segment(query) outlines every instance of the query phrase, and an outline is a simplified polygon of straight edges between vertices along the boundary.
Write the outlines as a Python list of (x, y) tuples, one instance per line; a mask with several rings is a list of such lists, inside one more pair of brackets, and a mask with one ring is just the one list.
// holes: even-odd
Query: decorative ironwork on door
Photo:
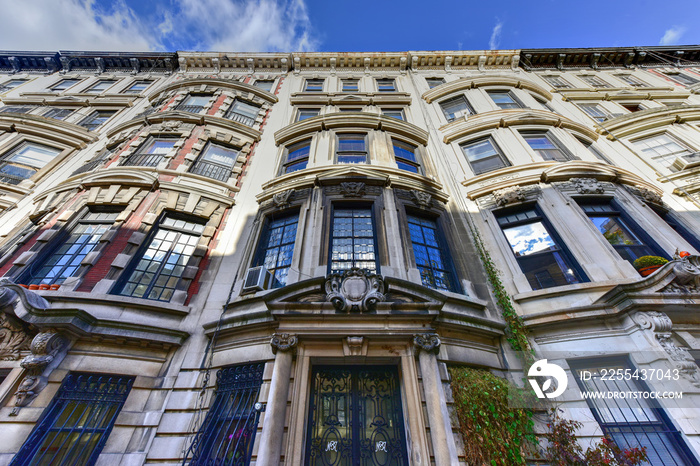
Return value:
[(392, 366), (318, 366), (313, 369), (310, 411), (308, 425), (306, 455), (306, 464), (310, 466), (406, 466), (408, 462), (397, 368)]

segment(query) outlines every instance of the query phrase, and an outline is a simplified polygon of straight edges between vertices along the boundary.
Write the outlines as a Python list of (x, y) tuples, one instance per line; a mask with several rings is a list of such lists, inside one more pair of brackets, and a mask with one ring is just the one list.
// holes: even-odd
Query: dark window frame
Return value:
[(377, 92), (397, 92), (398, 90), (396, 83), (396, 78), (376, 78)]
[(700, 237), (699, 237), (692, 233), (692, 229), (688, 227), (685, 221), (679, 217), (679, 215), (675, 212), (662, 206), (650, 203), (646, 205), (656, 214), (671, 228), (682, 238), (700, 253)]
[[(549, 161), (566, 162), (574, 160), (580, 160), (571, 151), (567, 149), (565, 144), (564, 144), (549, 130), (538, 130), (524, 130), (519, 132), (520, 136), (522, 137), (529, 149), (541, 157), (542, 157), (543, 161)], [(555, 158), (548, 158), (540, 152), (541, 149), (536, 149), (532, 147), (528, 141), (528, 137), (544, 137), (562, 156), (563, 160), (559, 160)], [(546, 150), (553, 150), (551, 149), (543, 149)]]
[[(23, 140), (18, 143), (8, 150), (3, 153), (0, 157), (0, 183), (4, 183), (16, 185), (27, 179), (30, 179), (59, 157), (63, 150), (58, 148), (38, 143), (31, 140)], [(43, 149), (50, 149), (55, 151), (55, 155), (42, 166), (36, 166), (16, 161), (12, 161), (11, 158), (26, 146), (37, 146)], [(23, 176), (11, 173), (10, 171), (5, 170), (5, 167), (10, 167), (13, 166), (18, 170), (33, 171), (29, 176)]]
[[(334, 272), (333, 265), (333, 241), (336, 236), (334, 236), (334, 227), (336, 219), (336, 212), (339, 210), (360, 210), (369, 211), (372, 228), (372, 242), (374, 254), (375, 270), (365, 269), (371, 273), (380, 274), (381, 268), (378, 235), (376, 203), (349, 203), (340, 201), (340, 202), (331, 202), (328, 240), (327, 273), (329, 274)], [(340, 260), (335, 262), (351, 263), (350, 267), (346, 269), (335, 269), (339, 273), (345, 270), (349, 270), (354, 267), (356, 262), (370, 262), (354, 259), (354, 241), (353, 242), (353, 257), (349, 260)], [(349, 238), (353, 239), (357, 236), (340, 236), (337, 238)], [(369, 236), (360, 236), (356, 238), (369, 238)]]
[[(63, 78), (50, 86), (48, 90), (55, 92), (63, 92), (73, 87), (83, 81), (83, 79), (75, 78)], [(66, 86), (63, 86), (63, 84), (68, 82), (72, 82), (74, 83)]]
[[(150, 87), (154, 82), (153, 80), (139, 79), (140, 80), (135, 80), (130, 83), (122, 92), (122, 93), (126, 94), (139, 95)], [(136, 89), (133, 89), (133, 87), (140, 84), (145, 84), (144, 88), (140, 90)]]
[[(119, 81), (115, 79), (99, 79), (89, 87), (81, 92), (86, 93), (101, 94), (112, 88)], [(107, 86), (101, 89), (96, 89), (103, 84), (108, 84)]]
[[(299, 231), (299, 221), (300, 211), (297, 209), (288, 209), (283, 211), (278, 211), (272, 212), (265, 216), (260, 232), (255, 254), (252, 263), (251, 267), (264, 266), (271, 274), (272, 280), (269, 288), (279, 288), (287, 285), (287, 281), (288, 273), (291, 269), (294, 256), (295, 246)], [(291, 245), (291, 252), (288, 265), (279, 266), (279, 255), (283, 247)], [(268, 268), (266, 264), (267, 255), (268, 251), (275, 248), (279, 249), (275, 257), (276, 266)], [(280, 243), (277, 245), (270, 245), (271, 232), (274, 224), (274, 229), (281, 229)], [(294, 233), (292, 242), (284, 242), (284, 234), (288, 227), (293, 228)], [(287, 269), (284, 275), (285, 281), (279, 281), (276, 272), (281, 269)], [(275, 225), (277, 222), (283, 222), (279, 225)]]
[[(306, 169), (310, 160), (311, 150), (312, 138), (309, 138), (286, 145), (284, 149), (284, 160), (281, 167), (280, 174), (282, 175), (295, 172), (296, 171)], [(296, 157), (290, 160), (289, 155), (294, 153), (304, 148), (305, 146), (307, 148), (306, 155)], [(294, 168), (291, 171), (290, 168)]]
[[(256, 120), (259, 115), (261, 110), (261, 106), (252, 103), (236, 97), (223, 117), (228, 119), (245, 125), (251, 127), (255, 125)], [(241, 111), (237, 111), (236, 107), (237, 103), (248, 107), (255, 108), (255, 116), (251, 116)]]
[[(210, 141), (209, 140), (187, 172), (195, 174), (223, 182), (227, 182), (231, 177), (233, 168), (236, 166), (237, 160), (240, 154), (240, 149), (236, 148), (216, 142)], [(212, 147), (217, 147), (225, 150), (234, 152), (235, 156), (230, 166), (228, 166), (224, 163), (210, 160), (204, 160), (209, 150), (212, 150)]]
[(430, 89), (432, 89), (446, 83), (446, 81), (444, 78), (432, 77), (426, 77), (425, 79), (427, 84)]
[[(391, 140), (394, 159), (399, 169), (418, 174), (423, 174), (422, 166), (422, 162), (419, 151), (419, 147), (415, 145), (394, 137), (392, 137)], [(397, 145), (401, 151), (402, 150), (413, 153), (413, 159), (397, 155)], [(401, 146), (407, 146), (410, 148), (407, 149)], [(414, 170), (407, 168), (409, 167), (413, 168)], [(406, 168), (402, 167), (403, 164)]]
[[(295, 122), (303, 121), (307, 119), (315, 117), (320, 115), (321, 109), (317, 107), (303, 107), (296, 110)], [(315, 114), (302, 118), (304, 112), (315, 113)]]
[(571, 89), (575, 87), (561, 76), (541, 76), (550, 86), (556, 89)]
[(325, 85), (325, 78), (307, 78), (304, 82), (304, 92), (322, 93)]
[[(336, 145), (335, 150), (335, 163), (340, 164), (370, 164), (370, 159), (368, 135), (367, 133), (336, 133), (335, 138)], [(358, 140), (362, 138), (364, 150), (341, 150), (341, 140), (347, 140), (356, 139)], [(345, 161), (341, 161), (341, 158), (348, 160), (353, 157), (357, 157), (358, 161), (362, 154), (364, 154), (364, 161), (360, 162)]]
[[(199, 93), (188, 93), (186, 97), (178, 104), (175, 110), (196, 114), (201, 114), (210, 103), (212, 98), (214, 97), (213, 94)], [(208, 98), (208, 102), (203, 105), (198, 105), (186, 104), (192, 98), (196, 98), (198, 97), (204, 97)]]
[[(448, 291), (463, 294), (463, 291), (452, 256), (452, 251), (444, 231), (444, 226), (440, 216), (436, 216), (425, 212), (420, 212), (410, 208), (405, 211), (406, 220), (407, 241), (411, 246), (412, 262), (418, 270), (421, 276), (421, 281), (423, 285), (431, 289)], [(449, 286), (443, 288), (426, 282), (430, 281), (432, 270), (425, 273), (421, 271), (421, 266), (417, 263), (414, 239), (410, 228), (411, 218), (432, 222), (434, 229), (437, 246), (442, 261), (446, 268), (440, 269), (448, 275)], [(434, 274), (433, 275), (433, 282), (435, 281)], [(428, 267), (432, 269), (435, 267)]]
[(173, 145), (168, 151), (172, 151), (180, 138), (167, 136), (162, 136), (155, 134), (157, 135), (151, 135), (138, 147), (136, 151), (120, 161), (119, 166), (134, 166), (157, 167), (165, 158), (165, 154), (161, 154), (154, 152), (148, 152), (145, 150), (149, 150), (159, 141), (172, 141)]
[[(490, 89), (486, 91), (489, 96), (491, 100), (498, 108), (502, 110), (515, 109), (521, 109), (526, 107), (521, 100), (514, 94), (514, 92), (508, 89)], [(504, 105), (507, 106), (501, 106), (494, 98), (494, 94), (500, 94), (508, 96), (512, 102)]]
[(360, 78), (345, 78), (341, 80), (341, 92), (346, 93), (359, 93), (360, 91), (359, 86)]
[[(275, 87), (275, 79), (270, 80), (264, 79), (257, 79), (253, 82), (253, 86), (254, 86), (262, 90), (267, 92), (274, 93)], [(259, 83), (270, 83), (269, 88), (268, 90), (266, 85), (260, 86)]]
[[(84, 127), (89, 131), (93, 131), (100, 127), (109, 121), (117, 112), (116, 110), (95, 110), (92, 112), (78, 123), (78, 125)], [(99, 124), (95, 124), (96, 121), (99, 121)]]
[[(487, 136), (485, 137), (479, 138), (460, 144), (460, 148), (465, 158), (475, 175), (479, 175), (507, 167), (512, 166), (511, 162), (505, 155), (496, 142), (493, 136)], [(497, 154), (502, 166), (486, 170), (476, 170), (472, 162), (467, 155), (465, 149), (470, 146), (474, 146), (484, 142), (489, 142), (491, 146)], [(491, 156), (490, 158), (495, 156)]]
[[(455, 121), (461, 118), (476, 114), (471, 104), (465, 95), (461, 94), (456, 96), (448, 98), (438, 102), (442, 112), (448, 123)], [(445, 104), (450, 105), (458, 101), (462, 101), (465, 105), (464, 109), (460, 110), (461, 114), (458, 116), (449, 116), (452, 115), (457, 115), (457, 112), (449, 113), (445, 108)]]
[[(5, 93), (15, 89), (29, 81), (28, 79), (23, 79), (11, 78), (1, 84), (0, 85), (0, 93)], [(14, 82), (18, 82), (18, 84), (16, 84), (10, 87), (7, 86)]]
[[(391, 118), (397, 119), (402, 121), (406, 121), (405, 111), (404, 107), (381, 107), (381, 109), (382, 115)], [(396, 113), (400, 114), (400, 119), (395, 116), (389, 115), (389, 113)]]

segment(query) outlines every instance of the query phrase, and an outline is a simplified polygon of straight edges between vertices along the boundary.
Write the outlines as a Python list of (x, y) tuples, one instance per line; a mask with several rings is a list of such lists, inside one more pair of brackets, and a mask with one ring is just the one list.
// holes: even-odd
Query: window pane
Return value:
[(269, 270), (273, 277), (272, 288), (278, 288), (286, 285), (286, 281), (292, 259), (298, 222), (298, 215), (294, 214), (283, 218), (273, 220), (269, 220), (264, 233), (261, 239), (260, 248), (256, 265), (264, 265)]
[(302, 121), (306, 119), (314, 117), (319, 115), (319, 109), (299, 109), (298, 112), (297, 117), (297, 121)]
[(475, 174), (480, 174), (507, 166), (504, 159), (496, 149), (493, 143), (490, 139), (486, 139), (469, 144), (462, 147), (466, 157)]
[(61, 152), (55, 149), (36, 144), (26, 143), (11, 153), (8, 159), (14, 162), (30, 166), (36, 168), (41, 168), (51, 161), (54, 157)]
[(642, 153), (666, 167), (670, 167), (678, 157), (682, 157), (691, 153), (688, 149), (666, 134), (661, 134), (655, 136), (635, 141), (634, 144)]
[(488, 92), (489, 95), (499, 108), (504, 109), (516, 109), (521, 107), (515, 100), (509, 92)]
[(338, 271), (347, 270), (355, 267), (375, 272), (377, 268), (374, 245), (374, 229), (371, 209), (359, 209), (335, 209), (333, 215), (333, 223), (331, 237), (331, 271)]
[(59, 120), (63, 120), (73, 113), (73, 110), (69, 109), (56, 108), (52, 108), (42, 115), (47, 118), (51, 118)]
[(272, 92), (272, 87), (275, 81), (271, 80), (256, 80), (254, 84), (257, 87), (268, 92)]
[(324, 81), (323, 79), (307, 79), (305, 85), (305, 90), (311, 92), (321, 92), (323, 91), (323, 87)]
[(448, 121), (449, 122), (453, 121), (458, 118), (469, 115), (473, 113), (470, 108), (468, 102), (464, 96), (459, 96), (454, 98), (446, 100), (440, 103), (440, 105)]
[(238, 100), (236, 100), (227, 112), (225, 117), (248, 126), (253, 126), (260, 110), (260, 107)]
[(426, 78), (428, 85), (431, 89), (445, 83), (445, 80), (442, 78)]
[(229, 179), (232, 169), (236, 162), (239, 152), (233, 149), (210, 143), (206, 147), (204, 152), (198, 159), (189, 172), (212, 178), (221, 181), (225, 181)]
[(522, 135), (530, 147), (544, 159), (542, 160), (566, 161), (570, 159), (550, 140), (548, 136), (536, 134), (534, 135)]
[(417, 267), (421, 275), (422, 282), (426, 287), (451, 291), (457, 291), (456, 282), (451, 271), (451, 264), (448, 250), (439, 240), (439, 235), (436, 222), (432, 220), (408, 215), (409, 230)]
[(395, 82), (394, 79), (377, 79), (377, 84), (379, 93), (380, 92), (387, 92), (394, 91), (396, 90), (395, 86)]

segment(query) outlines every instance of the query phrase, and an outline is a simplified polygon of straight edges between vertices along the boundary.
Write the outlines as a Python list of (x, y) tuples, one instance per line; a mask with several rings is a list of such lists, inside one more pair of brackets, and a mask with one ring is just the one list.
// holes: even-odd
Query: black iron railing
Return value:
[(231, 120), (251, 127), (254, 125), (255, 121), (254, 119), (245, 115), (240, 114), (236, 113), (231, 113), (226, 117)]
[(163, 154), (143, 153), (134, 153), (129, 156), (124, 160), (120, 164), (120, 166), (135, 166), (156, 167), (160, 162), (163, 158)]
[(196, 174), (208, 177), (217, 180), (222, 181), (226, 181), (229, 179), (231, 172), (231, 168), (208, 162), (204, 161), (199, 161), (193, 167), (190, 172)]

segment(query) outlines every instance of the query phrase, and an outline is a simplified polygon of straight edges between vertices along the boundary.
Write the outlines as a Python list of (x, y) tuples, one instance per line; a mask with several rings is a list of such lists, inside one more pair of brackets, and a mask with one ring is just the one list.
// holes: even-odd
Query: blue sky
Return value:
[(700, 10), (700, 0), (665, 1), (640, 0), (571, 2), (548, 0), (507, 0), (499, 2), (456, 0), (353, 0), (99, 0), (0, 0), (3, 14), (0, 18), (0, 50), (203, 51), (375, 51), (500, 49), (700, 44), (700, 28), (693, 24)]

